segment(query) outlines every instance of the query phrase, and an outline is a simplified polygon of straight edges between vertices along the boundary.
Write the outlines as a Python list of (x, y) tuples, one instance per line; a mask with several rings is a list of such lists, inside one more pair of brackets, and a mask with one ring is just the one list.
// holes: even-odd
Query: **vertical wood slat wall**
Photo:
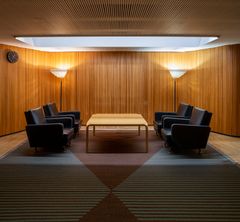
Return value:
[[(166, 68), (160, 66), (154, 60), (157, 54), (121, 52), (100, 52), (98, 53), (79, 53), (78, 62), (79, 65), (76, 69), (76, 96), (75, 94), (77, 108), (78, 106), (82, 113), (82, 117), (85, 123), (93, 113), (140, 113), (147, 119), (149, 123), (152, 123), (154, 110), (172, 110), (172, 80)], [(70, 107), (66, 99), (72, 97), (66, 93), (64, 108)], [(64, 81), (68, 82), (72, 75), (68, 75)], [(72, 79), (73, 82), (69, 84), (70, 87), (75, 81)]]
[[(166, 111), (173, 111), (173, 82), (167, 67), (172, 63), (189, 70), (184, 76), (177, 80), (177, 101), (189, 102), (194, 105), (208, 109), (213, 112), (212, 129), (217, 132), (232, 135), (240, 135), (239, 123), (239, 97), (240, 89), (238, 89), (240, 79), (239, 74), (239, 45), (236, 45), (185, 53), (160, 53), (138, 52), (87, 52), (57, 53), (43, 52), (7, 46), (0, 46), (0, 135), (4, 135), (24, 129), (25, 121), (23, 112), (28, 109), (36, 107), (51, 101), (55, 101), (59, 104), (59, 91), (60, 81), (50, 73), (50, 68), (55, 68), (65, 64), (69, 70), (67, 75), (63, 80), (63, 110), (75, 109), (80, 110), (85, 124), (92, 113), (103, 112), (134, 112), (141, 113), (151, 125), (154, 112), (159, 110)], [(20, 56), (19, 62), (12, 64), (8, 63), (5, 58), (7, 49), (12, 49), (18, 52)]]
[[(51, 100), (55, 100), (58, 94), (57, 81), (59, 81), (49, 73), (49, 57), (48, 53), (9, 46), (0, 45), (0, 136), (23, 130), (26, 124), (25, 122), (24, 111), (30, 108), (37, 107)], [(10, 50), (14, 50), (18, 52), (19, 56), (19, 61), (15, 63), (9, 63), (6, 59), (6, 53)]]
[(177, 80), (177, 101), (184, 101), (197, 106), (207, 109), (213, 113), (211, 125), (213, 131), (229, 135), (240, 136), (240, 45), (230, 45), (232, 46), (227, 46), (204, 50), (187, 53), (193, 58), (192, 63), (192, 68), (184, 76)]

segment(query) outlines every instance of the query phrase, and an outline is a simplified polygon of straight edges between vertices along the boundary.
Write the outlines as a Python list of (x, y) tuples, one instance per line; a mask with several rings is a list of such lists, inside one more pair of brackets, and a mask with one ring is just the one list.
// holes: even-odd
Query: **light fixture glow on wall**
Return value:
[(51, 69), (50, 72), (57, 77), (61, 79), (60, 84), (60, 111), (62, 111), (62, 80), (66, 75), (68, 70), (66, 69)]

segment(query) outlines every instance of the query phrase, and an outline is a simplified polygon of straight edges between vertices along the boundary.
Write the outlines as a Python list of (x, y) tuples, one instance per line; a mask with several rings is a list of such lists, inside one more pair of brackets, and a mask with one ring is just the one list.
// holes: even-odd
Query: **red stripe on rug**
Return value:
[(111, 193), (105, 198), (95, 207), (83, 217), (78, 221), (81, 222), (91, 222), (95, 221), (108, 222), (135, 222), (139, 221), (137, 219), (128, 209), (115, 195)]
[(145, 135), (143, 132), (139, 137), (136, 131), (131, 130), (127, 131), (110, 131), (106, 130), (104, 131), (98, 131), (95, 137), (91, 136), (90, 139), (89, 149), (91, 153), (86, 153), (85, 135), (85, 131), (81, 131), (80, 137), (74, 140), (72, 144), (71, 151), (107, 186), (112, 189), (118, 185), (126, 179), (130, 175), (141, 166), (150, 158), (161, 148), (163, 144), (161, 140), (157, 137), (153, 131), (149, 131), (149, 149), (148, 153), (145, 153)]

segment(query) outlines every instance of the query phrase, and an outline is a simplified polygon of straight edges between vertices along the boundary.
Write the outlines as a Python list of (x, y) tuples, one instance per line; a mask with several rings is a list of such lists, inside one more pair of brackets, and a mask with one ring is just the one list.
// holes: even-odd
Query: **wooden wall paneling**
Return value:
[(140, 113), (146, 118), (146, 114), (145, 105), (147, 106), (147, 82), (145, 82), (145, 73), (146, 75), (145, 68), (145, 62), (146, 62), (143, 57), (142, 53), (132, 53), (132, 59), (127, 61), (127, 63), (131, 60), (131, 64), (126, 64), (131, 68), (127, 70), (129, 71), (128, 72), (129, 80), (128, 78), (129, 83), (128, 88), (129, 86), (130, 97), (127, 96), (129, 95), (124, 95), (131, 100), (129, 102), (130, 109), (129, 112), (133, 112)]
[(1, 52), (3, 60), (1, 60), (1, 71), (2, 69), (1, 75), (3, 76), (1, 84), (1, 89), (3, 86), (4, 91), (1, 100), (1, 107), (2, 105), (1, 114), (1, 135), (9, 133), (13, 131), (17, 131), (21, 130), (21, 125), (23, 121), (21, 117), (22, 112), (24, 108), (23, 105), (24, 97), (23, 98), (24, 92), (24, 82), (21, 81), (21, 77), (24, 77), (25, 73), (24, 65), (25, 65), (22, 61), (22, 56), (23, 58), (26, 50), (18, 48), (12, 48), (19, 53), (19, 61), (16, 63), (11, 63), (7, 62), (6, 58), (6, 54), (8, 50), (13, 49), (8, 46), (1, 46)]
[(169, 55), (167, 53), (161, 54), (157, 53), (153, 53), (154, 59), (157, 62), (152, 63), (153, 67), (153, 72), (152, 70), (153, 76), (153, 96), (154, 104), (152, 112), (157, 111), (162, 111), (173, 110), (173, 80), (171, 76), (170, 75), (169, 71), (166, 66), (167, 66), (169, 60), (167, 56)]
[(25, 106), (26, 110), (31, 109), (29, 108), (37, 107), (39, 103), (38, 98), (39, 93), (38, 91), (38, 87), (36, 87), (38, 84), (37, 68), (36, 70), (34, 64), (36, 63), (33, 50), (29, 50), (31, 51), (26, 52), (25, 59), (26, 66), (25, 89)]
[(233, 112), (232, 108), (232, 88), (231, 90), (232, 85), (231, 81), (232, 75), (232, 57), (231, 52), (229, 46), (225, 47), (224, 46), (223, 53), (224, 57), (223, 62), (223, 104), (224, 102), (222, 119), (223, 123), (223, 129), (226, 133), (227, 134), (231, 134), (231, 126), (233, 115), (232, 117)]
[[(219, 56), (214, 56), (214, 61), (216, 69), (212, 71), (215, 73), (212, 73), (216, 76), (216, 80), (215, 82), (216, 86), (216, 90), (214, 90), (215, 96), (216, 94), (216, 98), (213, 102), (213, 125), (214, 129), (223, 130), (223, 125), (222, 116), (224, 103), (223, 100), (223, 52), (223, 48), (217, 48), (216, 50), (216, 54)], [(211, 86), (212, 87), (214, 86), (214, 82)]]
[(127, 60), (128, 60), (127, 53), (122, 53), (121, 56), (121, 60), (120, 69), (121, 69), (119, 77), (120, 81), (120, 100), (120, 106), (118, 111), (116, 112), (123, 113), (127, 111), (125, 111), (126, 109), (128, 100), (126, 95), (127, 95), (128, 84), (127, 75), (127, 66), (125, 65)]
[[(1, 69), (0, 74), (1, 81), (0, 86), (2, 92), (0, 96), (0, 105), (1, 109), (0, 120), (1, 124), (0, 131), (0, 135), (4, 135), (22, 130), (24, 129), (26, 124), (24, 115), (24, 111), (30, 108), (34, 108), (42, 105), (50, 100), (54, 100), (55, 94), (55, 84), (50, 81), (51, 77), (49, 70), (49, 66), (48, 53), (15, 47), (9, 46), (0, 46), (1, 52), (1, 58), (3, 58), (0, 62)], [(19, 61), (12, 64), (7, 62), (6, 57), (6, 52), (9, 50), (16, 50), (19, 54)]]
[[(50, 69), (66, 64), (70, 67), (67, 75), (63, 80), (63, 110), (75, 109), (80, 110), (85, 124), (92, 113), (103, 112), (137, 112), (142, 114), (151, 125), (155, 111), (171, 111), (173, 107), (173, 81), (169, 73), (168, 64), (175, 63), (181, 68), (185, 68), (189, 71), (182, 77), (177, 80), (177, 102), (187, 102), (193, 105), (208, 109), (213, 112), (212, 130), (218, 132), (230, 135), (240, 135), (239, 129), (240, 93), (239, 86), (240, 78), (239, 55), (240, 45), (234, 45), (192, 52), (180, 53), (121, 52), (85, 52), (55, 53), (43, 52), (6, 46), (0, 46), (0, 67), (0, 119), (1, 123), (0, 136), (21, 130), (25, 128), (24, 110), (42, 105), (55, 100), (59, 106), (59, 92), (60, 80), (50, 73)], [(12, 49), (18, 51), (21, 59), (15, 64), (9, 64), (5, 58), (7, 49)]]
[(154, 80), (153, 82), (154, 75), (153, 71), (156, 64), (154, 61), (154, 53), (147, 53), (145, 54), (146, 58), (146, 71), (147, 69), (146, 78), (146, 82), (148, 83), (147, 90), (147, 118), (150, 123), (152, 123), (154, 114), (153, 112), (154, 108), (153, 86)]
[[(107, 102), (106, 99), (107, 87), (107, 83), (102, 79), (106, 78), (107, 68), (105, 68), (109, 62), (107, 60), (105, 64), (100, 64), (104, 62), (103, 60), (102, 62), (101, 54), (99, 58), (96, 53), (94, 53), (93, 62), (93, 68), (91, 73), (91, 77), (90, 84), (92, 84), (91, 90), (92, 92), (92, 96), (90, 101), (93, 102), (93, 113), (97, 113), (100, 112), (100, 113), (104, 112), (104, 108)], [(102, 71), (102, 75), (100, 75), (101, 66), (104, 65), (105, 70), (104, 68)]]
[[(239, 97), (238, 99), (239, 90), (238, 86), (239, 80), (239, 71), (238, 73), (239, 60), (238, 55), (239, 45), (234, 45), (232, 46), (227, 46), (216, 48), (191, 52), (188, 54), (192, 55), (199, 65), (178, 80), (178, 101), (183, 100), (195, 106), (198, 106), (207, 109), (213, 113), (211, 125), (213, 131), (219, 132), (224, 134), (231, 135), (240, 136), (239, 132), (239, 128), (237, 124), (238, 120), (238, 111)], [(188, 93), (186, 90), (187, 87)]]
[[(236, 125), (236, 123), (239, 123), (239, 117), (240, 111), (239, 113), (240, 99), (239, 100), (240, 93), (240, 89), (239, 91), (240, 85), (240, 72), (239, 66), (240, 68), (239, 62), (240, 58), (239, 56), (240, 46), (231, 46), (232, 56), (232, 88), (231, 86), (232, 92), (232, 104), (234, 105), (233, 108), (233, 119), (232, 126)], [(240, 129), (240, 125), (237, 125), (237, 127), (232, 128), (232, 130), (231, 134), (236, 135), (239, 133)]]
[(92, 92), (89, 86), (90, 78), (89, 69), (87, 69), (87, 67), (90, 62), (91, 53), (78, 53), (77, 61), (76, 74), (76, 86), (77, 84), (76, 93), (76, 98), (77, 96), (76, 103), (76, 107), (78, 107), (81, 112), (81, 117), (84, 121), (85, 125), (86, 121), (91, 114), (90, 113), (90, 96)]
[[(222, 118), (222, 127), (223, 132), (226, 132), (226, 134), (231, 133), (227, 131), (227, 122), (223, 119), (227, 114), (231, 115), (231, 110), (229, 106), (229, 99), (227, 93), (228, 95), (227, 88), (227, 83), (228, 79), (226, 73), (228, 72), (227, 68), (228, 60), (227, 62), (228, 57), (227, 52), (227, 47), (224, 47), (223, 50), (223, 69), (223, 77), (222, 75), (223, 81), (223, 89), (222, 87), (223, 94), (222, 103), (223, 101)], [(231, 116), (229, 119), (229, 122), (231, 122)]]
[[(177, 94), (177, 104), (179, 104), (179, 102), (187, 102), (185, 98), (181, 99), (180, 100), (179, 95), (181, 92), (177, 89), (179, 88), (179, 84), (181, 84), (181, 79), (185, 77), (184, 76), (188, 75), (191, 76), (191, 72), (192, 68), (194, 65), (192, 62), (194, 57), (194, 54), (184, 53), (186, 54), (178, 53), (178, 55), (180, 58), (178, 61), (179, 65), (178, 65), (180, 69), (182, 69), (186, 70), (186, 73), (181, 77), (176, 80)], [(190, 82), (185, 85), (184, 92), (183, 92), (186, 98), (190, 98), (188, 97), (191, 96), (191, 90), (193, 90), (192, 83)]]
[(59, 89), (57, 88), (56, 79), (50, 72), (51, 66), (50, 64), (51, 60), (50, 55), (46, 52), (42, 52), (31, 50), (27, 50), (26, 55), (26, 81), (27, 87), (26, 85), (27, 90), (26, 97), (26, 109), (28, 109), (41, 106), (51, 101), (55, 101), (58, 94)]
[[(130, 112), (137, 112), (142, 114), (152, 122), (153, 114), (154, 110), (151, 109), (151, 103), (149, 100), (149, 89), (153, 87), (149, 82), (150, 76), (152, 75), (149, 66), (152, 66), (152, 62), (149, 62), (149, 53), (117, 52), (96, 52), (94, 53), (79, 53), (79, 58), (87, 57), (86, 61), (81, 63), (77, 72), (77, 79), (79, 88), (77, 90), (77, 94), (79, 98), (82, 98), (82, 104), (78, 103), (82, 111), (85, 123), (92, 113), (101, 112), (119, 112), (123, 113)], [(166, 93), (160, 93), (160, 95), (166, 95)]]
[(2, 46), (0, 46), (0, 68), (0, 90), (0, 135), (2, 135), (6, 133), (7, 124), (6, 117), (6, 106), (8, 105), (7, 96), (8, 91), (7, 90), (7, 83), (6, 85), (7, 79), (7, 74), (6, 57), (6, 51), (4, 47)]
[(240, 59), (240, 46), (238, 45), (237, 55), (236, 60), (236, 64), (237, 68), (236, 73), (237, 78), (236, 82), (237, 88), (236, 86), (237, 92), (236, 94), (237, 98), (237, 119), (236, 123), (237, 127), (236, 131), (237, 131), (236, 135), (240, 135), (240, 114), (239, 116), (240, 110), (240, 88), (239, 90), (240, 82), (240, 61), (239, 63)]
[(63, 64), (67, 64), (68, 68), (68, 72), (66, 76), (63, 80), (62, 82), (63, 84), (63, 110), (75, 110), (77, 109), (76, 104), (76, 98), (77, 100), (76, 93), (77, 84), (76, 79), (76, 68), (77, 54), (75, 53), (61, 53), (63, 54), (61, 63)]

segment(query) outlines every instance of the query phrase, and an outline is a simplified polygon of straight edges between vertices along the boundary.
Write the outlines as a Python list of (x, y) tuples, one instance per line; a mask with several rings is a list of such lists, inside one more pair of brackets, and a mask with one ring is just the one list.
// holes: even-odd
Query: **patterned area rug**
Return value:
[(136, 131), (97, 131), (94, 138), (91, 134), (89, 148), (91, 153), (85, 153), (85, 131), (80, 131), (80, 136), (73, 140), (72, 146), (63, 153), (53, 153), (40, 148), (37, 154), (26, 143), (0, 161), (0, 221), (50, 221), (78, 221), (83, 222), (102, 221), (106, 222), (163, 221), (240, 221), (240, 170), (226, 158), (217, 152), (213, 148), (209, 147), (200, 155), (194, 152), (174, 153), (163, 147), (163, 142), (157, 137), (153, 131), (149, 131), (149, 152), (144, 154), (144, 134), (138, 136)]

